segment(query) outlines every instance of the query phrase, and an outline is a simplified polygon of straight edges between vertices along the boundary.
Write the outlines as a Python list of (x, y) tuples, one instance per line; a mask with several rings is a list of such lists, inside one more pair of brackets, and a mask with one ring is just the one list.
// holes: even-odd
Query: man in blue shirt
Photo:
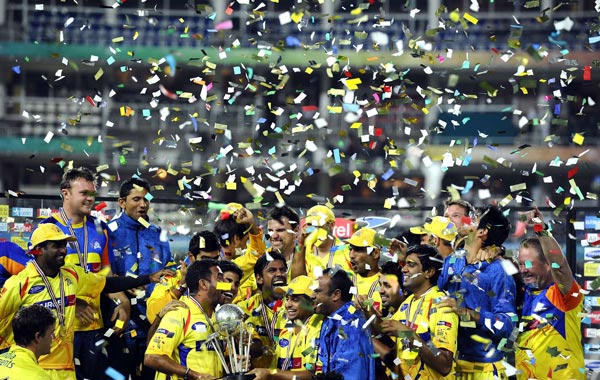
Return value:
[(489, 206), (482, 213), (477, 227), (459, 231), (466, 236), (464, 249), (459, 249), (445, 259), (441, 275), (438, 281), (438, 287), (448, 292), (450, 296), (439, 303), (438, 307), (448, 306), (460, 316), (458, 347), (459, 354), (455, 372), (464, 380), (489, 380), (506, 378), (505, 370), (502, 364), (504, 357), (502, 346), (510, 336), (517, 321), (515, 306), (516, 287), (513, 278), (504, 271), (502, 263), (503, 258), (499, 257), (491, 261), (478, 262), (477, 255), (480, 249), (488, 247), (500, 247), (508, 236), (510, 228), (509, 222), (498, 207)]
[[(121, 184), (118, 202), (122, 210), (121, 214), (109, 223), (109, 236), (112, 243), (115, 259), (112, 265), (114, 274), (121, 276), (138, 276), (152, 273), (174, 264), (166, 234), (161, 228), (150, 223), (148, 215), (151, 197), (149, 183), (140, 177), (135, 177), (125, 181)], [(123, 365), (127, 362), (131, 365), (127, 369), (120, 367), (135, 378), (154, 379), (153, 373), (146, 374), (146, 367), (140, 376), (147, 333), (150, 326), (146, 318), (146, 301), (156, 284), (152, 284), (130, 293), (132, 307), (131, 318), (128, 329), (125, 334), (127, 346), (132, 356), (132, 360), (119, 360)]]
[(374, 349), (369, 328), (362, 329), (365, 321), (360, 311), (353, 306), (351, 290), (353, 283), (345, 271), (337, 267), (325, 269), (323, 274), (318, 280), (318, 285), (312, 297), (315, 304), (315, 312), (323, 315), (327, 318), (323, 321), (318, 349), (318, 365), (321, 364), (323, 373), (337, 372), (343, 375), (344, 380), (375, 380), (375, 362), (373, 357)]

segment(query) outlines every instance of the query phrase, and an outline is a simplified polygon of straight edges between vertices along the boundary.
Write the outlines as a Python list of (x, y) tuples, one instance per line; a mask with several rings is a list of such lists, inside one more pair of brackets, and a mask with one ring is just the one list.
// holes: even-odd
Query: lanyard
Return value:
[[(332, 267), (335, 254), (335, 252), (339, 249), (338, 247), (340, 246), (335, 245), (335, 241), (334, 241), (332, 246), (330, 249), (328, 261), (326, 268), (330, 268)], [(318, 247), (314, 246), (314, 255), (320, 258), (318, 254)]]
[[(87, 265), (88, 253), (88, 234), (86, 222), (87, 222), (87, 216), (84, 216), (83, 223), (83, 228), (84, 248), (82, 253), (78, 240), (73, 241), (76, 250), (79, 258), (80, 266), (84, 269), (85, 273), (89, 272)], [(71, 223), (63, 209), (61, 207), (60, 211), (60, 215), (62, 220), (68, 228), (71, 235), (75, 236), (75, 232), (73, 228)]]
[(50, 296), (51, 300), (54, 305), (56, 309), (60, 325), (63, 327), (65, 326), (65, 308), (66, 300), (62, 273), (59, 269), (60, 293), (60, 303), (58, 299), (57, 299), (52, 287), (47, 277), (35, 260), (32, 262), (36, 270), (41, 277), (45, 285)]
[(269, 337), (271, 344), (275, 344), (274, 335), (275, 337), (275, 326), (277, 319), (278, 315), (278, 311), (273, 311), (273, 316), (270, 322), (267, 313), (267, 307), (261, 294), (261, 305), (262, 303), (261, 312), (262, 316), (264, 324), (265, 324), (265, 328)]
[[(406, 317), (408, 323), (408, 327), (414, 330), (415, 330), (414, 327), (416, 319), (419, 314), (426, 295), (433, 287), (427, 290), (423, 295), (421, 295), (419, 302), (410, 322), (409, 323), (412, 302), (414, 299), (409, 303), (407, 312)], [(430, 306), (432, 305), (431, 304), (433, 300), (430, 301)]]
[[(300, 328), (300, 331), (296, 334), (296, 338), (293, 345), (289, 345), (287, 351), (286, 358), (283, 364), (281, 369), (284, 371), (287, 371), (289, 366), (290, 366), (290, 362), (292, 362), (292, 357), (301, 336), (303, 334), (305, 339), (307, 335), (307, 331), (305, 331), (306, 327), (306, 322), (308, 322), (308, 318)], [(296, 325), (295, 327), (294, 325), (294, 329), (293, 331), (295, 332)]]
[[(377, 278), (372, 284), (367, 294), (367, 299), (371, 299), (378, 285), (379, 281)], [(353, 275), (353, 283), (356, 288), (357, 292), (357, 294), (354, 295), (355, 300), (356, 299), (358, 295), (358, 285), (357, 280), (358, 280), (357, 275), (355, 272)]]
[(192, 296), (187, 297), (198, 307), (206, 319), (209, 326), (212, 330), (212, 332), (216, 332), (216, 330), (207, 314), (202, 306), (202, 305)]

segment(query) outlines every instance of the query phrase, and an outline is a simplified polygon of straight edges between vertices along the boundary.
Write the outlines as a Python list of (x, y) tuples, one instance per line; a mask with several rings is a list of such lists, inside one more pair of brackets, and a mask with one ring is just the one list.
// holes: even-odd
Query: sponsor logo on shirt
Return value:
[(207, 331), (206, 324), (202, 322), (197, 322), (192, 325), (192, 330), (199, 332), (205, 332)]
[(174, 335), (174, 333), (167, 330), (163, 328), (159, 328), (157, 331), (157, 334), (162, 334), (166, 336), (168, 338), (172, 338)]
[(284, 348), (288, 346), (290, 344), (289, 340), (282, 338), (280, 340), (279, 338), (279, 343), (280, 347)]
[(37, 286), (32, 286), (28, 292), (30, 294), (36, 294), (41, 292), (45, 289), (45, 285), (35, 285)]
[(101, 250), (102, 248), (99, 241), (95, 240), (94, 240), (92, 244), (92, 248), (95, 250)]

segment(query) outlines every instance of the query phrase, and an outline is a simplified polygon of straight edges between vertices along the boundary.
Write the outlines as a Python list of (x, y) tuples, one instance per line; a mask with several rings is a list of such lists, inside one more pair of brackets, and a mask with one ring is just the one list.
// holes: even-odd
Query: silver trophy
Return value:
[[(218, 308), (215, 313), (216, 325), (215, 327), (217, 331), (208, 339), (213, 339), (213, 345), (226, 373), (225, 380), (249, 380), (254, 378), (254, 375), (249, 375), (245, 374), (249, 369), (249, 365), (250, 346), (252, 339), (253, 328), (243, 323), (244, 313), (241, 308), (233, 304), (225, 304)], [(223, 351), (220, 341), (224, 343), (225, 350)]]

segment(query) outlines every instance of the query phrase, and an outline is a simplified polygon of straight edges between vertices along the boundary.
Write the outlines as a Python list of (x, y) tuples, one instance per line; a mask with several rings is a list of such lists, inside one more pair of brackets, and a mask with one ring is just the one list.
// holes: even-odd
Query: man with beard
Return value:
[(525, 285), (525, 295), (520, 332), (516, 344), (516, 356), (517, 378), (525, 380), (531, 378), (575, 379), (582, 380), (586, 378), (584, 356), (581, 341), (581, 311), (584, 297), (579, 286), (559, 245), (549, 232), (540, 211), (536, 209), (523, 213), (522, 217), (527, 224), (533, 225), (537, 238), (528, 238), (521, 243), (518, 256), (519, 269)]
[[(287, 206), (275, 206), (269, 213), (267, 225), (267, 233), (268, 239), (271, 245), (271, 251), (275, 251), (282, 254), (286, 259), (289, 269), (292, 264), (293, 257), (297, 248), (297, 237), (300, 227), (300, 219), (298, 215), (294, 210)], [(288, 281), (291, 281), (291, 270), (288, 270)]]
[(217, 288), (223, 277), (215, 260), (206, 259), (196, 261), (190, 265), (186, 274), (186, 282), (189, 292), (189, 296), (184, 296), (180, 299), (188, 308), (178, 308), (167, 313), (161, 321), (147, 348), (144, 363), (162, 374), (157, 375), (157, 379), (208, 379), (219, 378), (224, 371), (218, 355), (211, 343), (207, 343), (209, 336), (215, 332), (215, 321), (214, 311), (220, 300), (220, 292)]
[(458, 330), (458, 316), (447, 309), (436, 306), (436, 300), (446, 296), (445, 292), (439, 290), (436, 284), (442, 267), (443, 259), (434, 247), (427, 245), (420, 245), (409, 248), (406, 264), (402, 269), (404, 287), (411, 293), (401, 305), (398, 311), (389, 319), (381, 322), (382, 332), (396, 337), (396, 349), (377, 351), (388, 365), (400, 378), (430, 380), (438, 380), (450, 378), (452, 370)]
[[(187, 269), (187, 264), (182, 260), (180, 269), (176, 271), (176, 275), (163, 282), (156, 285), (147, 301), (147, 317), (149, 322), (153, 324), (157, 315), (166, 304), (172, 300), (178, 300), (186, 291), (187, 287), (185, 277)], [(197, 233), (192, 237), (188, 245), (188, 249), (187, 258), (190, 264), (198, 260), (205, 259), (218, 259), (221, 247), (218, 239), (214, 233), (208, 230), (204, 230)]]
[(334, 372), (342, 373), (344, 380), (375, 380), (375, 366), (373, 345), (368, 328), (363, 328), (365, 320), (360, 311), (356, 310), (352, 302), (352, 295), (350, 291), (353, 285), (347, 273), (339, 267), (325, 269), (323, 274), (318, 280), (318, 286), (314, 291), (312, 298), (315, 305), (315, 312), (325, 316), (320, 333), (318, 352), (318, 364), (322, 366), (322, 372), (326, 374)]
[(238, 304), (247, 316), (246, 322), (251, 323), (255, 328), (257, 336), (252, 345), (251, 352), (253, 359), (253, 368), (267, 368), (271, 366), (273, 357), (273, 350), (279, 338), (279, 334), (285, 323), (284, 311), (282, 305), (283, 294), (274, 291), (275, 287), (285, 286), (287, 282), (287, 264), (284, 256), (276, 252), (271, 252), (259, 258), (254, 268), (254, 272), (259, 292), (248, 299)]
[(379, 292), (381, 299), (381, 315), (386, 316), (392, 316), (406, 297), (403, 288), (401, 269), (398, 264), (392, 261), (389, 261), (381, 266), (380, 287)]
[[(112, 244), (115, 257), (112, 267), (114, 273), (120, 276), (137, 276), (154, 272), (174, 264), (167, 237), (166, 231), (162, 231), (160, 227), (150, 223), (148, 214), (151, 196), (149, 183), (142, 178), (136, 177), (125, 181), (121, 184), (118, 202), (122, 211), (120, 215), (113, 219), (109, 225), (109, 237)], [(119, 353), (112, 353), (113, 358), (111, 365), (125, 375), (130, 375), (135, 379), (153, 380), (154, 376), (153, 371), (147, 371), (142, 368), (146, 339), (150, 325), (146, 319), (146, 301), (154, 287), (154, 283), (129, 294), (134, 305), (125, 338), (129, 354)]]
[(323, 318), (320, 314), (315, 314), (311, 297), (313, 292), (313, 279), (307, 276), (298, 276), (291, 281), (289, 285), (277, 288), (274, 290), (285, 293), (285, 303), (287, 318), (286, 326), (281, 330), (275, 350), (276, 362), (271, 368), (257, 368), (249, 373), (256, 375), (255, 380), (311, 380), (314, 373), (318, 370), (316, 361), (319, 336)]
[(214, 232), (218, 237), (222, 250), (222, 259), (232, 261), (242, 269), (243, 275), (235, 302), (236, 303), (242, 300), (246, 300), (253, 294), (256, 289), (256, 282), (253, 276), (253, 270), (258, 258), (266, 252), (266, 247), (261, 230), (255, 222), (254, 216), (251, 211), (245, 208), (241, 204), (235, 203), (229, 203), (220, 213), (220, 215), (214, 226)]
[[(78, 265), (65, 264), (67, 253), (67, 242), (73, 242), (77, 239), (71, 235), (66, 235), (56, 224), (46, 223), (38, 226), (31, 236), (32, 254), (34, 258), (20, 273), (8, 279), (0, 293), (0, 320), (7, 322), (0, 327), (0, 348), (13, 343), (13, 333), (10, 322), (20, 307), (36, 304), (44, 306), (55, 312), (58, 322), (50, 353), (41, 357), (39, 363), (54, 380), (73, 380), (75, 376), (74, 355), (74, 329), (76, 321), (76, 297), (98, 298), (101, 293), (113, 293), (144, 285), (150, 282), (159, 282), (162, 276), (172, 275), (172, 271), (162, 270), (149, 275), (134, 277), (105, 277), (99, 274), (87, 272)], [(94, 363), (81, 363), (92, 367)]]
[(350, 248), (350, 263), (353, 273), (353, 281), (355, 292), (355, 302), (358, 307), (368, 310), (372, 308), (381, 312), (381, 296), (379, 292), (380, 269), (378, 263), (381, 251), (381, 247), (376, 243), (377, 233), (374, 229), (363, 227), (354, 233), (346, 242)]
[[(106, 224), (91, 215), (96, 195), (96, 176), (91, 170), (82, 167), (65, 170), (60, 185), (60, 193), (63, 200), (63, 205), (59, 212), (41, 222), (55, 224), (66, 234), (75, 236), (76, 240), (67, 247), (66, 263), (78, 265), (86, 272), (97, 273), (104, 270), (111, 274), (111, 261), (113, 261), (113, 251), (108, 234), (109, 230)], [(102, 303), (113, 307), (111, 318), (101, 312), (101, 296), (94, 298), (78, 297), (76, 301), (75, 342), (75, 357), (77, 362), (82, 364), (76, 366), (78, 380), (88, 379), (95, 380), (101, 377), (107, 365), (107, 360), (103, 350), (103, 345), (97, 343), (104, 341), (105, 323), (110, 324), (114, 336), (118, 337), (124, 332), (130, 317), (130, 300), (123, 292), (106, 295)], [(118, 351), (122, 346), (122, 341), (113, 340)]]

